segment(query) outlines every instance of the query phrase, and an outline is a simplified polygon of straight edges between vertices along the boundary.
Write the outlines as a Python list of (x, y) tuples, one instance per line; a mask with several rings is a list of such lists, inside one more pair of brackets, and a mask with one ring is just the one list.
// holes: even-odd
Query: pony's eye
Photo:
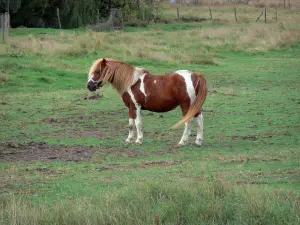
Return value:
[(99, 73), (95, 73), (94, 75), (94, 79), (97, 80), (100, 78), (100, 74)]

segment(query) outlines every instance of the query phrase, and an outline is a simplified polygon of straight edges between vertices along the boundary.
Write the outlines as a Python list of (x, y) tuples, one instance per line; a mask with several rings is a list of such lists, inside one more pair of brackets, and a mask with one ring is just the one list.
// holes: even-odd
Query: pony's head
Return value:
[(107, 58), (106, 59), (102, 58), (94, 62), (90, 69), (88, 78), (87, 87), (90, 91), (94, 91), (102, 86), (106, 83), (111, 83), (114, 88), (119, 92), (122, 96), (126, 90), (134, 84), (136, 83), (140, 76), (144, 73), (144, 69), (134, 67), (124, 62), (115, 59)]
[(105, 58), (95, 61), (90, 69), (88, 76), (87, 88), (91, 91), (95, 91), (103, 85), (103, 80), (104, 74), (103, 72), (107, 65), (107, 62)]

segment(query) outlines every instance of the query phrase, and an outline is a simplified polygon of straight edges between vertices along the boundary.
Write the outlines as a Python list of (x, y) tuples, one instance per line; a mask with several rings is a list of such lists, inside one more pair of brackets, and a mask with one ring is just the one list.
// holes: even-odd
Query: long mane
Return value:
[(100, 59), (94, 62), (94, 63), (90, 69), (89, 74), (89, 76), (93, 74), (97, 71), (99, 71), (103, 74), (103, 78), (102, 82), (104, 83), (108, 82), (111, 83), (114, 88), (118, 91), (120, 95), (121, 95), (128, 90), (127, 89), (136, 83), (141, 75), (143, 75), (144, 71), (142, 68), (133, 67), (133, 66), (121, 61), (113, 59), (107, 58), (105, 58), (106, 62), (106, 66), (103, 68), (101, 68), (101, 63), (103, 59)]

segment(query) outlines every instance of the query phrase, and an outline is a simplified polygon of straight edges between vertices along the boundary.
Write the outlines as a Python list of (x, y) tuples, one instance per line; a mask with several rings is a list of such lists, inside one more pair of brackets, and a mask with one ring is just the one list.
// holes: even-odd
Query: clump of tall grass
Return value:
[(0, 70), (0, 85), (8, 82), (9, 78), (8, 74), (7, 73)]
[(93, 196), (74, 200), (63, 200), (50, 205), (45, 203), (33, 203), (25, 197), (9, 194), (1, 196), (1, 208), (0, 217), (2, 220), (1, 224), (32, 224), (110, 224), (184, 224), (296, 224), (300, 224), (300, 194), (284, 191), (266, 190), (262, 187), (256, 187), (246, 186), (239, 188), (221, 180), (212, 183), (206, 183), (198, 184), (187, 182), (173, 184), (161, 183), (149, 183), (128, 187), (120, 191), (104, 196), (97, 193)]

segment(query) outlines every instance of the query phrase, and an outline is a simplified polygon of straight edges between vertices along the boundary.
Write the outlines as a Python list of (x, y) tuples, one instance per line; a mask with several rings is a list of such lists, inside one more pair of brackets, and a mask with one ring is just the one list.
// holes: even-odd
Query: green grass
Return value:
[[(31, 33), (37, 40), (46, 33), (53, 43), (61, 43), (60, 32), (46, 29), (32, 29), (12, 30), (13, 42), (1, 47), (0, 72), (1, 141), (0, 154), (0, 208), (0, 224), (300, 224), (300, 172), (299, 123), (300, 101), (299, 96), (300, 46), (296, 39), (287, 43), (282, 43), (273, 50), (269, 48), (256, 52), (235, 48), (242, 43), (229, 40), (230, 45), (215, 45), (213, 41), (185, 42), (186, 56), (193, 56), (193, 49), (205, 46), (208, 55), (217, 58), (218, 64), (206, 64), (204, 60), (197, 62), (183, 62), (172, 59), (166, 61), (134, 55), (124, 56), (123, 47), (129, 46), (140, 38), (143, 43), (135, 43), (152, 48), (163, 37), (180, 36), (182, 31), (199, 32), (197, 25), (206, 32), (212, 32), (210, 37), (214, 40), (222, 39), (223, 31), (234, 29), (238, 25), (224, 24), (216, 26), (208, 21), (203, 24), (152, 25), (147, 28), (131, 28), (124, 33), (100, 34), (84, 41), (84, 30), (78, 30), (76, 36), (69, 30), (61, 37), (79, 37), (80, 43), (88, 45), (86, 53), (77, 54), (82, 49), (75, 49), (76, 55), (46, 54), (48, 49), (30, 50), (19, 48), (13, 54), (5, 49)], [(91, 95), (85, 87), (88, 69), (96, 58), (115, 56), (136, 66), (144, 67), (155, 74), (161, 74), (179, 69), (202, 71), (207, 79), (210, 93), (204, 106), (204, 145), (199, 148), (192, 144), (195, 140), (195, 126), (188, 147), (174, 148), (181, 136), (183, 129), (169, 130), (181, 117), (179, 109), (162, 114), (143, 112), (144, 133), (145, 139), (142, 146), (123, 143), (127, 135), (128, 112), (121, 99), (111, 87), (107, 86), (100, 90), (101, 98), (97, 100), (86, 100)], [(93, 48), (93, 40), (102, 39), (109, 41), (120, 38), (120, 52), (116, 46), (107, 44), (100, 48)], [(164, 49), (166, 55), (174, 53), (170, 46)], [(251, 48), (266, 46), (257, 41)], [(190, 40), (191, 36), (181, 36), (181, 41)], [(178, 51), (185, 48), (178, 46)]]
[(295, 205), (289, 205), (294, 196), (285, 192), (271, 192), (266, 189), (263, 193), (257, 189), (244, 188), (243, 190), (232, 187), (227, 184), (217, 180), (214, 184), (207, 184), (183, 183), (175, 187), (171, 184), (158, 182), (139, 185), (135, 184), (134, 188), (129, 187), (119, 191), (112, 189), (111, 194), (104, 197), (99, 193), (100, 183), (93, 197), (85, 197), (82, 199), (73, 201), (69, 200), (57, 203), (54, 205), (38, 207), (31, 205), (14, 195), (9, 196), (9, 201), (4, 203), (6, 206), (16, 202), (19, 208), (15, 210), (12, 217), (4, 213), (4, 218), (10, 218), (11, 223), (22, 221), (22, 224), (47, 224), (47, 220), (57, 224), (213, 224), (224, 224), (224, 222), (230, 224), (297, 224), (297, 219), (293, 216), (300, 211)]
[(57, 29), (43, 28), (35, 29), (37, 28), (16, 28), (18, 29), (14, 29), (14, 30), (11, 34), (11, 36), (22, 36), (31, 34), (32, 35), (38, 36), (40, 35), (53, 34), (57, 35), (61, 33), (62, 32), (70, 33), (74, 33), (76, 34), (86, 32), (86, 29), (82, 28), (74, 29), (65, 29), (61, 30)]

